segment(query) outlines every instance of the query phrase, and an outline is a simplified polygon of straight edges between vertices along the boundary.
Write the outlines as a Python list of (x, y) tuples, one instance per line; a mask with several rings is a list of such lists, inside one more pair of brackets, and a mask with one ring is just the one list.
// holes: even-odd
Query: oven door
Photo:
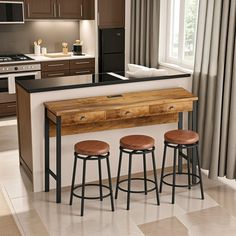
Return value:
[(30, 80), (41, 79), (41, 72), (39, 71), (36, 71), (32, 72), (27, 72), (23, 73), (9, 74), (8, 77), (8, 93), (10, 94), (14, 94), (16, 93), (16, 89), (15, 82), (17, 80)]

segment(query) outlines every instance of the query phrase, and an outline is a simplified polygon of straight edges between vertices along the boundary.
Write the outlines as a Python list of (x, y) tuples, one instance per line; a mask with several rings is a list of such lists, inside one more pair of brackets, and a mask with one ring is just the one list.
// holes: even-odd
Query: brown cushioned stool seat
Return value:
[(108, 153), (109, 151), (109, 146), (106, 142), (94, 140), (85, 140), (87, 141), (82, 141), (75, 144), (74, 148), (76, 153), (84, 155), (89, 155), (87, 156), (96, 155), (103, 155)]
[(152, 137), (144, 135), (128, 135), (130, 136), (126, 136), (120, 139), (120, 146), (125, 149), (134, 150), (146, 150), (154, 147), (155, 140)]
[(167, 132), (166, 132), (164, 136), (165, 141), (173, 144), (184, 145), (188, 145), (196, 143), (199, 141), (199, 137), (198, 133), (195, 132), (190, 130), (172, 130)]

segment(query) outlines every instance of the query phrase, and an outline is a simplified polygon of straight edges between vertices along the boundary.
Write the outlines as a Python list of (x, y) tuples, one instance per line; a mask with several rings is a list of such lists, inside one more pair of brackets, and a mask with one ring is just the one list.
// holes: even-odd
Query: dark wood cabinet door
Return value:
[(82, 19), (83, 17), (83, 0), (57, 0), (58, 8), (58, 16), (59, 18), (68, 19)]
[(98, 24), (100, 28), (113, 28), (124, 27), (125, 25), (125, 0), (98, 0), (98, 6), (99, 20)]
[(31, 19), (47, 19), (54, 18), (57, 16), (56, 11), (57, 11), (56, 0), (26, 0), (25, 2), (26, 18)]
[(95, 0), (83, 0), (83, 19), (90, 20), (94, 20), (95, 18)]

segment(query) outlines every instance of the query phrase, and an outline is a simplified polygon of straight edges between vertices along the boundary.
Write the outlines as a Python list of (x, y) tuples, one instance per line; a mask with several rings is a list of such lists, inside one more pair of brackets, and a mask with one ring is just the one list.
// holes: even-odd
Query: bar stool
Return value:
[[(175, 187), (187, 187), (191, 190), (191, 186), (198, 184), (200, 184), (201, 194), (202, 199), (204, 199), (204, 196), (202, 180), (199, 156), (198, 151), (198, 146), (199, 136), (196, 132), (188, 130), (173, 130), (166, 133), (165, 132), (164, 139), (164, 150), (162, 167), (160, 185), (160, 194), (162, 191), (162, 185), (163, 183), (167, 185), (172, 186), (172, 204), (174, 204), (175, 200)], [(198, 167), (198, 175), (194, 174), (190, 172), (190, 158), (181, 151), (184, 149), (189, 149), (196, 150), (196, 159)], [(167, 147), (175, 149), (174, 150), (173, 167), (173, 171), (172, 173), (164, 174), (164, 172), (166, 157)], [(178, 149), (179, 154), (187, 160), (187, 173), (182, 173), (176, 172), (176, 167), (177, 151)], [(176, 184), (176, 174), (183, 175), (187, 175), (188, 177), (188, 185), (184, 185)], [(173, 176), (173, 181), (174, 182), (170, 183), (167, 182), (163, 179), (168, 176)], [(190, 177), (192, 176), (193, 178), (193, 176), (197, 178), (198, 182), (194, 184), (191, 184)]]
[[(118, 195), (118, 189), (122, 191), (127, 192), (127, 210), (131, 209), (130, 208), (130, 193), (145, 193), (146, 196), (148, 192), (150, 192), (156, 190), (157, 205), (160, 205), (159, 198), (156, 169), (155, 158), (154, 152), (155, 148), (154, 144), (155, 142), (153, 138), (148, 136), (142, 135), (129, 135), (131, 136), (126, 136), (120, 139), (120, 153), (118, 169), (116, 189), (115, 195), (115, 199), (117, 199)], [(144, 178), (132, 178), (131, 175), (133, 154), (134, 155), (135, 154), (143, 155), (143, 158)], [(120, 181), (120, 177), (122, 158), (123, 153), (125, 153), (129, 154), (128, 177), (128, 178)], [(147, 178), (146, 167), (146, 154), (147, 154), (150, 153), (152, 154), (153, 171), (154, 175), (154, 181), (150, 179)], [(140, 180), (144, 181), (144, 191), (131, 190), (131, 181), (133, 180)], [(126, 189), (120, 187), (120, 184), (124, 182), (128, 182), (128, 188)], [(147, 182), (153, 183), (154, 187), (150, 189), (147, 189)]]
[[(73, 200), (73, 196), (80, 198), (81, 198), (81, 216), (83, 216), (84, 212), (84, 199), (100, 199), (101, 201), (106, 197), (110, 196), (111, 202), (111, 208), (114, 212), (113, 193), (112, 188), (110, 168), (109, 159), (109, 149), (110, 149), (109, 145), (105, 142), (94, 140), (86, 140), (88, 141), (84, 141), (76, 143), (74, 147), (74, 166), (73, 171), (71, 191), (70, 200), (70, 205), (72, 205)], [(87, 184), (85, 183), (86, 173), (86, 167), (87, 161), (94, 161), (97, 160), (98, 162), (99, 180), (99, 184)], [(83, 160), (82, 179), (82, 184), (77, 186), (75, 186), (75, 179), (77, 163), (77, 159), (79, 159)], [(102, 182), (101, 159), (106, 159), (107, 165), (108, 176), (109, 186), (103, 185)], [(100, 196), (98, 197), (86, 197), (85, 194), (85, 187), (87, 186), (98, 186), (100, 191)], [(82, 188), (82, 195), (78, 195), (73, 191), (79, 188)], [(109, 189), (109, 193), (105, 195), (103, 195), (103, 188)]]

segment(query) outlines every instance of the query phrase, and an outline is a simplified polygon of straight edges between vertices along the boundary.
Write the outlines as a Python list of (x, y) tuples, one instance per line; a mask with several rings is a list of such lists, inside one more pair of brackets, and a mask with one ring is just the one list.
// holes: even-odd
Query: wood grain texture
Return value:
[[(169, 106), (169, 104), (182, 103), (178, 109), (182, 109), (181, 108), (183, 104), (184, 109), (186, 105), (185, 102), (190, 103), (198, 99), (193, 94), (182, 88), (174, 88), (172, 89), (155, 90), (121, 94), (120, 96), (104, 96), (84, 98), (75, 99), (58, 101), (54, 102), (48, 102), (44, 103), (45, 107), (57, 116), (61, 116), (70, 114), (74, 114), (83, 112), (96, 111), (107, 111), (119, 109), (123, 109), (139, 107), (148, 106), (160, 106), (166, 104)], [(152, 109), (152, 113), (155, 113), (154, 109)], [(158, 114), (161, 110), (156, 110)], [(189, 107), (186, 109), (189, 110)]]
[[(153, 116), (145, 117), (141, 117), (130, 119), (122, 120), (118, 120), (99, 122), (94, 122), (82, 124), (73, 125), (69, 126), (62, 126), (62, 136), (83, 133), (95, 132), (107, 130), (120, 129), (137, 127), (142, 126), (161, 124), (174, 123), (178, 122), (178, 113), (171, 113), (173, 114), (168, 114)], [(55, 137), (55, 126), (52, 122), (50, 125), (50, 137)]]
[[(116, 129), (128, 128), (140, 126), (170, 123), (174, 123), (178, 121), (178, 113), (190, 111), (192, 110), (193, 102), (198, 99), (194, 95), (182, 88), (176, 88), (172, 89), (156, 90), (122, 94), (118, 96), (104, 96), (84, 98), (51, 102), (47, 102), (44, 104), (48, 111), (48, 116), (54, 124), (56, 116), (61, 117), (62, 135), (66, 135), (98, 131)], [(51, 136), (55, 136), (55, 130), (54, 125), (51, 125)]]
[(20, 163), (21, 161), (23, 167), (26, 171), (26, 172), (32, 180), (33, 163), (32, 162), (32, 145), (31, 124), (31, 115), (30, 94), (28, 93), (22, 88), (18, 85), (16, 85), (17, 95), (17, 112), (18, 134), (19, 145)]

